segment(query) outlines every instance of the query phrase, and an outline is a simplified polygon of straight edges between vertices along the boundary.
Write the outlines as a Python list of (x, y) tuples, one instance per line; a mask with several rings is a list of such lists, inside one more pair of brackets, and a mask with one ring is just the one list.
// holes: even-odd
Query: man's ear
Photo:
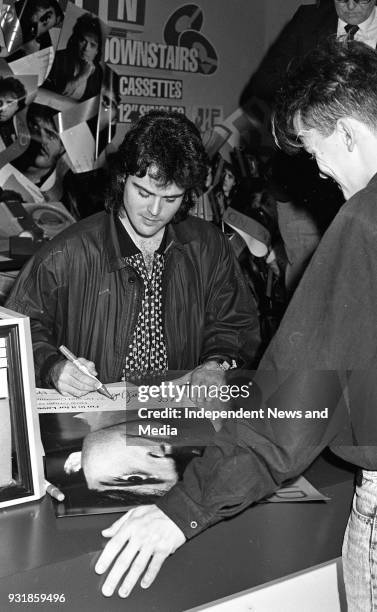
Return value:
[(74, 452), (70, 454), (65, 462), (64, 466), (64, 470), (66, 474), (70, 474), (78, 472), (82, 467), (82, 464), (81, 459), (82, 455), (81, 451), (79, 452)]
[(349, 152), (353, 152), (356, 142), (356, 135), (357, 137), (355, 126), (351, 118), (346, 117), (338, 120), (337, 122), (336, 129), (339, 135), (346, 147)]

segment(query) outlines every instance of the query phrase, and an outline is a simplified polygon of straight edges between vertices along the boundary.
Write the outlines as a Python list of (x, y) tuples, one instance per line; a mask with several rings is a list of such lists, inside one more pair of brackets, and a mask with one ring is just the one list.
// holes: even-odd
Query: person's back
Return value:
[(271, 46), (257, 69), (253, 74), (241, 94), (240, 105), (247, 108), (249, 102), (254, 96), (260, 98), (270, 104), (274, 103), (275, 97), (287, 68), (292, 64), (298, 64), (310, 50), (326, 40), (329, 36), (334, 36), (336, 32), (337, 17), (333, 0), (324, 0), (312, 4), (300, 6)]

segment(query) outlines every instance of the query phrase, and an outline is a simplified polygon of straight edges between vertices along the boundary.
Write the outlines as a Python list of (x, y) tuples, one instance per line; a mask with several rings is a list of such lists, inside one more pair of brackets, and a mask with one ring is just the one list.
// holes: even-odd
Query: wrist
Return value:
[(51, 354), (46, 360), (41, 368), (40, 372), (40, 376), (41, 386), (45, 388), (54, 388), (55, 386), (52, 378), (52, 374), (58, 364), (66, 359), (60, 354)]
[(203, 365), (208, 366), (206, 365), (211, 365), (211, 367), (215, 366), (215, 369), (220, 369), (224, 371), (237, 368), (237, 364), (235, 360), (228, 357), (218, 356), (214, 357), (212, 357), (204, 362), (203, 361)]

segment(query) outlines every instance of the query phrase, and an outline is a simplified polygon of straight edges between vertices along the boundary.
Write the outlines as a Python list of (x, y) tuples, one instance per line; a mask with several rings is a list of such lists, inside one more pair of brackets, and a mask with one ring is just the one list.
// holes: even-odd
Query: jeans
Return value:
[(348, 523), (344, 538), (342, 555), (343, 559), (343, 571), (347, 598), (348, 612), (377, 612), (377, 524), (376, 520), (377, 514), (377, 472), (363, 470), (361, 485), (356, 487), (351, 514)]

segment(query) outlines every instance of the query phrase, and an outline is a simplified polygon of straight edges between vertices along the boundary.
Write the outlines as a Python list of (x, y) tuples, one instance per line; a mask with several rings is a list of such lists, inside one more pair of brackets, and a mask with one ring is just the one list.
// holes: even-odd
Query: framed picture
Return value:
[(34, 370), (29, 319), (15, 312), (0, 307), (0, 508), (31, 501), (41, 498), (45, 494), (44, 483), (43, 454), (36, 404), (36, 396), (34, 378)]

